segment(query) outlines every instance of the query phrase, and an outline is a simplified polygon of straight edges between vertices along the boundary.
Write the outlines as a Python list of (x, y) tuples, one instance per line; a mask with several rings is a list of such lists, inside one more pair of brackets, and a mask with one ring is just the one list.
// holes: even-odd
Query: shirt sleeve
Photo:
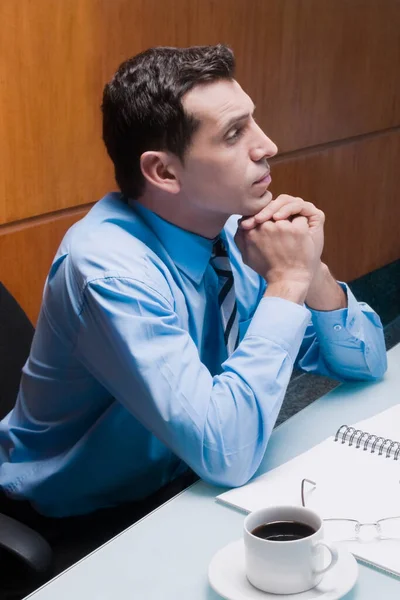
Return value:
[(382, 324), (379, 317), (372, 308), (362, 302), (358, 302), (349, 288), (345, 283), (339, 282), (348, 299), (348, 308), (331, 311), (319, 311), (310, 309), (311, 319), (299, 352), (297, 366), (307, 372), (322, 374), (344, 381), (349, 380), (374, 380), (382, 378), (387, 368), (387, 358)]
[(281, 406), (295, 361), (310, 317), (308, 309), (294, 303), (274, 298), (265, 298), (261, 300), (245, 336), (236, 350), (224, 363), (222, 372), (213, 377), (201, 361), (197, 348), (187, 331), (181, 327), (171, 301), (144, 283), (128, 278), (109, 277), (91, 282), (86, 288), (76, 352), (79, 358), (100, 383), (146, 427), (205, 480), (218, 485), (235, 486), (245, 484), (256, 471), (264, 455), (269, 438)]

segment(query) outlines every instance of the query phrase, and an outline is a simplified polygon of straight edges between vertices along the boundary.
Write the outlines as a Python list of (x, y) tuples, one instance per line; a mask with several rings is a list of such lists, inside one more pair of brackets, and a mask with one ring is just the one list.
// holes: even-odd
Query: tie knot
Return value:
[(212, 252), (212, 258), (224, 257), (228, 257), (228, 254), (224, 243), (220, 236), (215, 241), (213, 245)]
[(229, 257), (224, 243), (222, 239), (218, 238), (214, 243), (210, 263), (216, 272), (219, 278), (226, 278), (233, 279), (232, 270)]

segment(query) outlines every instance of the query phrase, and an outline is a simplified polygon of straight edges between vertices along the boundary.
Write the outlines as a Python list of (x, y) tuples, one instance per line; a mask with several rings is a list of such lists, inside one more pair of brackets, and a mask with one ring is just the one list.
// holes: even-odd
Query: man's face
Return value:
[(269, 168), (267, 158), (276, 155), (277, 147), (263, 132), (253, 118), (254, 104), (236, 81), (220, 81), (196, 86), (185, 95), (182, 102), (186, 112), (193, 115), (201, 122), (185, 155), (185, 160), (180, 172), (181, 192), (194, 209), (208, 219), (225, 220), (232, 214), (254, 215), (271, 201), (271, 194), (266, 192), (271, 180), (268, 176)]

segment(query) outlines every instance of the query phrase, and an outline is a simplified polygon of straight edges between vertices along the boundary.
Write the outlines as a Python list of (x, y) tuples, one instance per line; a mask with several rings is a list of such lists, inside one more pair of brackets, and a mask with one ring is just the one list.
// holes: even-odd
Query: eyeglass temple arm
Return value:
[(316, 487), (317, 483), (313, 481), (306, 478), (303, 478), (301, 484), (301, 496), (302, 506), (305, 507), (305, 503), (304, 490), (305, 484), (308, 483)]
[[(301, 484), (301, 496), (302, 506), (305, 507), (305, 496), (304, 494), (305, 492), (304, 487), (305, 489), (305, 484), (308, 483), (316, 487), (317, 483), (307, 478), (303, 478)], [(399, 483), (400, 485), (400, 481), (399, 479)]]

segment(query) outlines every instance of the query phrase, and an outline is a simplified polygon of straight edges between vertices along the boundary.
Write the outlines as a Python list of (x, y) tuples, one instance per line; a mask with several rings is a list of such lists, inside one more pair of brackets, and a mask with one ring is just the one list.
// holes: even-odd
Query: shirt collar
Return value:
[(197, 284), (199, 284), (204, 275), (205, 271), (210, 260), (214, 241), (188, 231), (181, 228), (165, 220), (136, 201), (129, 200), (129, 204), (134, 211), (139, 215), (156, 235), (171, 258), (178, 268)]

